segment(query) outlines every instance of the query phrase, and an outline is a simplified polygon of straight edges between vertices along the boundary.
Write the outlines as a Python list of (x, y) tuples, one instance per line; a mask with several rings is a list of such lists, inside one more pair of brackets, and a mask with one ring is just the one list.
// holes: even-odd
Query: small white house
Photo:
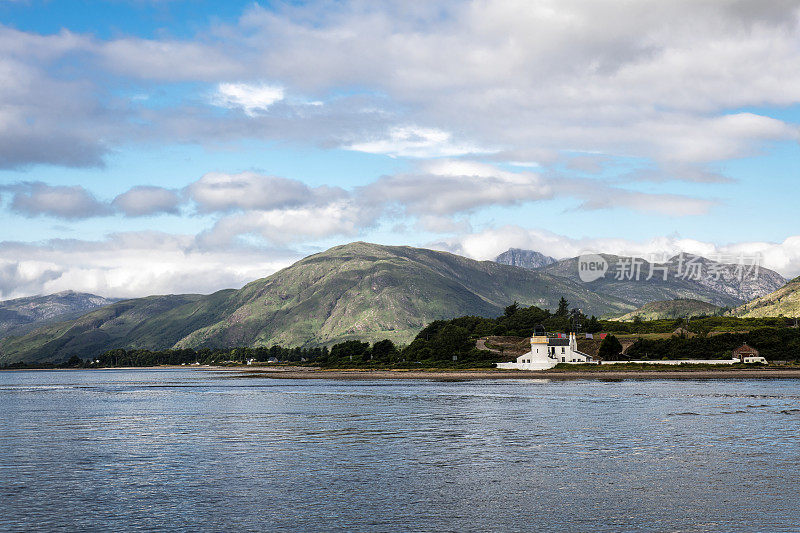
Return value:
[(570, 333), (568, 337), (548, 337), (543, 330), (538, 327), (531, 339), (531, 351), (518, 357), (516, 362), (500, 363), (495, 363), (498, 369), (537, 370), (543, 370), (552, 368), (560, 363), (573, 363), (571, 364), (594, 362), (593, 357), (578, 351), (575, 333)]

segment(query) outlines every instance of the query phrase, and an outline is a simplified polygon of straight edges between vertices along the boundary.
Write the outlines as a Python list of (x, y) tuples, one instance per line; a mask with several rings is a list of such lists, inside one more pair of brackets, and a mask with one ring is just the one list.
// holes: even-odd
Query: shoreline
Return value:
[(800, 368), (714, 369), (626, 370), (601, 371), (589, 370), (576, 371), (564, 370), (525, 371), (521, 370), (455, 369), (325, 369), (318, 367), (290, 367), (212, 366), (163, 365), (144, 367), (109, 367), (89, 369), (70, 369), (36, 368), (2, 369), (10, 371), (119, 370), (186, 370), (234, 373), (242, 378), (301, 379), (322, 379), (346, 381), (389, 380), (467, 381), (482, 380), (618, 380), (633, 379), (640, 380), (659, 379), (800, 379)]
[(582, 379), (605, 380), (640, 379), (800, 379), (800, 369), (784, 369), (676, 370), (654, 371), (637, 370), (629, 371), (620, 370), (610, 371), (531, 371), (473, 370), (418, 370), (322, 369), (303, 369), (296, 367), (283, 369), (271, 369), (257, 368), (237, 369), (243, 373), (243, 377), (259, 377), (281, 379), (374, 380), (408, 379), (441, 381), (506, 380), (569, 380)]

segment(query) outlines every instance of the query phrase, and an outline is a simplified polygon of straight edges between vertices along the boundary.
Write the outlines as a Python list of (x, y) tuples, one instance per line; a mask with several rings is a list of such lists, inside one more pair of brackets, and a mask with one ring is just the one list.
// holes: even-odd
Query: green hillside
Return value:
[(40, 328), (24, 336), (0, 339), (0, 362), (64, 360), (74, 354), (86, 358), (112, 348), (145, 348), (149, 349), (248, 346), (312, 346), (352, 339), (371, 341), (387, 338), (400, 343), (409, 342), (422, 327), (434, 320), (465, 315), (498, 316), (510, 302), (555, 309), (562, 295), (587, 314), (618, 314), (634, 307), (621, 299), (598, 295), (582, 284), (548, 274), (489, 262), (480, 262), (447, 253), (408, 247), (392, 247), (359, 242), (334, 248), (306, 258), (266, 278), (257, 280), (238, 290), (228, 290), (209, 295), (182, 295), (156, 296), (119, 302), (74, 320)]
[(631, 312), (614, 319), (620, 321), (632, 321), (636, 316), (646, 321), (712, 315), (722, 309), (715, 305), (699, 300), (691, 299), (674, 299), (676, 300), (658, 301), (651, 302)]
[(756, 299), (735, 309), (732, 314), (736, 316), (748, 318), (775, 317), (781, 316), (788, 317), (800, 317), (800, 278), (796, 278), (783, 287), (765, 296)]
[(171, 346), (181, 337), (200, 327), (217, 320), (224, 311), (227, 296), (235, 291), (229, 290), (207, 296), (199, 295), (178, 295), (156, 296), (118, 302), (89, 313), (74, 320), (44, 326), (22, 336), (11, 336), (0, 340), (0, 361), (58, 361), (75, 354), (85, 358), (102, 352), (111, 347), (124, 346), (134, 348), (160, 349)]
[(322, 344), (349, 338), (371, 340), (386, 338), (403, 343), (411, 339), (420, 329), (433, 320), (465, 315), (496, 316), (512, 301), (554, 309), (563, 294), (573, 302), (597, 313), (607, 313), (610, 309), (631, 307), (620, 301), (604, 299), (576, 284), (557, 278), (490, 262), (479, 262), (452, 254), (417, 248), (380, 246), (366, 243), (353, 243), (311, 256), (269, 277), (248, 284), (234, 295), (236, 311), (219, 322), (194, 332), (178, 342), (178, 346), (268, 345), (275, 343), (286, 345)]

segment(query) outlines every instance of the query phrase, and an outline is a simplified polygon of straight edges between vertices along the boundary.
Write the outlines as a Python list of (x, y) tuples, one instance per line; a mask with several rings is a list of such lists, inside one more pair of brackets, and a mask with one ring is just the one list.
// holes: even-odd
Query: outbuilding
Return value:
[(747, 344), (743, 344), (743, 345), (733, 350), (733, 359), (737, 360), (742, 363), (762, 363), (766, 364), (767, 362), (765, 358), (760, 356), (759, 351)]

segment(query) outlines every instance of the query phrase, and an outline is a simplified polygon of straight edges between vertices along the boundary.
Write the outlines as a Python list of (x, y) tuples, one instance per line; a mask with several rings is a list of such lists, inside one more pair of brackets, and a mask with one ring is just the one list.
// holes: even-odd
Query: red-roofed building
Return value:
[(767, 363), (766, 359), (760, 356), (758, 350), (744, 343), (742, 346), (733, 350), (733, 359), (736, 359), (743, 363)]

